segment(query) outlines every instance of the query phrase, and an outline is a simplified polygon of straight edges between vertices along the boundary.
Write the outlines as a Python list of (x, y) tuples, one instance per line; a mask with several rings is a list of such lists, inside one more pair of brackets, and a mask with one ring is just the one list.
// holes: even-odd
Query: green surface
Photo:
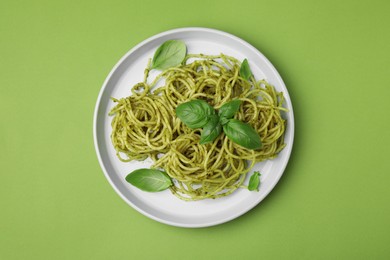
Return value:
[[(242, 1), (229, 3), (224, 1), (19, 1), (2, 0), (0, 4), (0, 182), (0, 259), (390, 259), (390, 193), (389, 138), (390, 58), (390, 6), (389, 1)], [(148, 37), (169, 29), (190, 26), (200, 26), (220, 29), (241, 37), (262, 51), (276, 67), (285, 81), (293, 101), (296, 120), (296, 136), (291, 160), (281, 180), (271, 194), (256, 208), (234, 221), (210, 228), (194, 229), (177, 228), (158, 223), (138, 213), (121, 200), (105, 179), (95, 155), (92, 134), (92, 120), (95, 103), (103, 81), (115, 63), (131, 48)]]

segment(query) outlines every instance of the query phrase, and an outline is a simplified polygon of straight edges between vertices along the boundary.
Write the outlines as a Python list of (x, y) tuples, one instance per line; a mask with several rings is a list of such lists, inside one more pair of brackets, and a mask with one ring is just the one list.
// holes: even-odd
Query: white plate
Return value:
[[(142, 42), (129, 51), (114, 67), (104, 83), (97, 100), (94, 117), (94, 137), (95, 147), (100, 164), (109, 182), (122, 199), (139, 212), (155, 220), (166, 224), (183, 227), (202, 227), (220, 224), (238, 217), (256, 206), (273, 188), (281, 177), (286, 166), (292, 149), (294, 130), (294, 121), (291, 101), (284, 83), (273, 65), (255, 48), (243, 40), (232, 35), (218, 30), (203, 28), (182, 28), (164, 32), (154, 36)], [(260, 192), (251, 192), (245, 189), (240, 189), (226, 197), (193, 202), (185, 202), (172, 195), (169, 190), (157, 193), (150, 193), (144, 192), (132, 186), (125, 181), (125, 176), (134, 169), (147, 167), (151, 166), (151, 161), (123, 163), (117, 159), (115, 152), (110, 140), (111, 126), (111, 119), (107, 114), (114, 104), (109, 97), (127, 97), (130, 93), (130, 89), (134, 84), (143, 81), (143, 73), (149, 58), (153, 57), (156, 48), (168, 39), (181, 39), (186, 43), (189, 53), (217, 54), (222, 53), (233, 56), (241, 60), (247, 58), (255, 78), (259, 80), (264, 78), (278, 90), (283, 91), (286, 101), (285, 105), (290, 111), (285, 116), (288, 122), (285, 137), (286, 146), (276, 159), (270, 160), (257, 164), (254, 170), (260, 170), (261, 174)]]

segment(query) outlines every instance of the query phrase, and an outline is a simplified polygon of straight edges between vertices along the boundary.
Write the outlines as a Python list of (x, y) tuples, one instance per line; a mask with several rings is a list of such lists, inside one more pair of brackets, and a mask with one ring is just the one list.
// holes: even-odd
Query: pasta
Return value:
[[(246, 175), (256, 163), (273, 158), (284, 148), (284, 135), (286, 123), (282, 116), (282, 112), (287, 110), (282, 106), (284, 101), (283, 94), (277, 91), (264, 80), (256, 81), (252, 75), (249, 81), (242, 78), (239, 73), (241, 63), (233, 57), (222, 54), (218, 55), (188, 54), (180, 66), (169, 68), (161, 72), (153, 81), (148, 83), (150, 60), (145, 72), (144, 81), (137, 84), (131, 89), (132, 95), (122, 99), (111, 98), (116, 104), (109, 113), (113, 117), (111, 139), (119, 159), (125, 162), (136, 160), (143, 160), (149, 157), (154, 161), (153, 168), (163, 168), (176, 184), (169, 188), (174, 195), (184, 200), (197, 200), (222, 197), (230, 194), (243, 185)], [(206, 101), (216, 109), (220, 108), (223, 104), (237, 98), (242, 102), (239, 110), (234, 118), (250, 124), (260, 135), (263, 147), (257, 150), (249, 150), (231, 141), (223, 134), (219, 135), (213, 142), (205, 145), (199, 144), (201, 129), (190, 129), (176, 117), (175, 110), (179, 104), (195, 99), (201, 99)]]

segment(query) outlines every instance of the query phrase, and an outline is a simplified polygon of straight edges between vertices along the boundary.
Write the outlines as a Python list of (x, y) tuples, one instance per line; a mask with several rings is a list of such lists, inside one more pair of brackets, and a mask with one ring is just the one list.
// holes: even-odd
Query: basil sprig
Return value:
[(255, 191), (259, 191), (258, 187), (260, 183), (260, 174), (261, 176), (260, 172), (256, 171), (255, 171), (250, 178), (248, 188), (248, 190), (252, 191), (257, 190)]
[(184, 42), (179, 40), (168, 40), (163, 43), (156, 51), (153, 58), (152, 62), (151, 69), (156, 69), (163, 70), (172, 67), (180, 65), (183, 61), (186, 55), (186, 50), (187, 52), (186, 46)]
[(194, 129), (203, 127), (201, 135), (200, 144), (206, 144), (215, 140), (220, 134), (223, 131), (229, 139), (241, 146), (242, 146), (248, 149), (258, 149), (262, 147), (260, 136), (252, 126), (233, 118), (240, 108), (241, 101), (237, 99), (224, 104), (219, 110), (217, 115), (214, 110), (206, 101), (200, 100), (193, 100), (179, 105), (176, 109), (176, 114), (182, 122), (190, 128)]
[(173, 185), (172, 181), (168, 175), (164, 172), (154, 169), (137, 169), (126, 176), (126, 181), (138, 188), (144, 191), (151, 192), (156, 192), (164, 190), (168, 188)]

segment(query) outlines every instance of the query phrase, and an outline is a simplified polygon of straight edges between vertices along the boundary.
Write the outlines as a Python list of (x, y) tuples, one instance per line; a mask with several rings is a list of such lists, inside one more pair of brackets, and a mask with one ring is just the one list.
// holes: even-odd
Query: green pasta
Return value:
[[(116, 104), (109, 113), (113, 117), (111, 139), (119, 159), (125, 162), (136, 160), (143, 160), (149, 157), (154, 161), (153, 168), (163, 168), (172, 179), (175, 184), (169, 188), (174, 195), (184, 200), (198, 200), (222, 197), (230, 194), (243, 185), (246, 175), (256, 163), (273, 158), (284, 148), (284, 135), (286, 124), (286, 120), (282, 118), (282, 111), (288, 111), (282, 105), (284, 101), (283, 94), (277, 91), (264, 80), (256, 81), (252, 74), (249, 80), (240, 77), (239, 72), (241, 63), (233, 57), (221, 54), (215, 56), (199, 54), (188, 54), (182, 65), (164, 70), (152, 82), (148, 83), (150, 60), (145, 72), (144, 81), (135, 85), (131, 90), (133, 95), (120, 99), (111, 98)], [(249, 124), (259, 133), (263, 145), (261, 149), (255, 150), (249, 150), (231, 141), (222, 133), (211, 143), (203, 145), (199, 144), (201, 129), (190, 129), (176, 117), (175, 110), (178, 105), (194, 99), (201, 99), (206, 101), (217, 110), (224, 104), (234, 99), (239, 99), (242, 103), (234, 118)]]

